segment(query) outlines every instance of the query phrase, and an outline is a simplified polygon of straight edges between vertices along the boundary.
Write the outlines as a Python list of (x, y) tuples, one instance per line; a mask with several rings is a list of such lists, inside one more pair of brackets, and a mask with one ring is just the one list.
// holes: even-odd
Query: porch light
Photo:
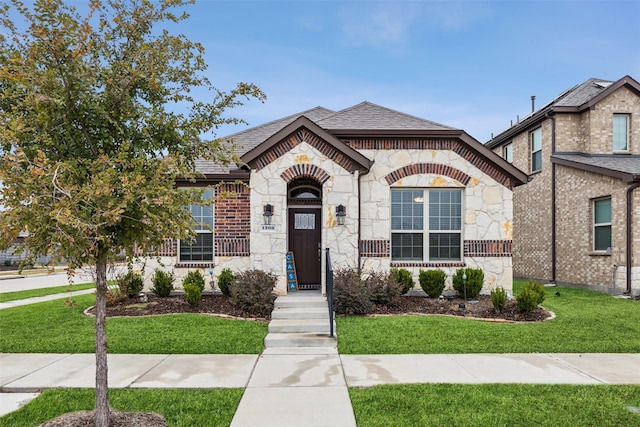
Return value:
[(336, 207), (336, 214), (337, 224), (340, 225), (344, 225), (345, 221), (346, 213), (346, 208), (341, 204)]
[(272, 225), (273, 207), (271, 204), (266, 204), (263, 208), (263, 212), (264, 224), (267, 225)]

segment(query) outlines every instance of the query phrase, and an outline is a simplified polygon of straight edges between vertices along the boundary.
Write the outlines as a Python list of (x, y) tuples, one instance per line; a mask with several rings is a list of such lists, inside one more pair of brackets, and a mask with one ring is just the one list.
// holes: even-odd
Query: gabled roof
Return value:
[(515, 136), (533, 127), (538, 125), (547, 118), (549, 114), (560, 113), (579, 113), (591, 108), (597, 103), (622, 87), (626, 87), (640, 96), (640, 83), (628, 75), (614, 82), (602, 79), (592, 78), (562, 93), (552, 101), (525, 118), (515, 125), (496, 136), (485, 144), (490, 149), (505, 143)]
[(604, 154), (568, 153), (556, 153), (551, 156), (551, 162), (561, 165), (595, 173), (620, 179), (626, 183), (640, 181), (640, 156), (636, 155)]

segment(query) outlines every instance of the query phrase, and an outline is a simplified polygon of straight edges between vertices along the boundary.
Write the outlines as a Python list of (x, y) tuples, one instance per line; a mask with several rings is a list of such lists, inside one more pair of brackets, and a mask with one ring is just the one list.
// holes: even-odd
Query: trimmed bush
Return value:
[(532, 311), (545, 300), (545, 290), (543, 285), (533, 281), (528, 281), (522, 287), (516, 298), (517, 304), (520, 310), (524, 313), (528, 313)]
[(197, 270), (192, 270), (187, 273), (182, 282), (183, 287), (186, 292), (186, 286), (190, 284), (196, 285), (200, 290), (201, 294), (204, 289), (205, 285), (205, 279), (201, 271)]
[(431, 298), (436, 298), (441, 295), (445, 287), (446, 275), (444, 271), (440, 269), (424, 270), (420, 269), (419, 276), (419, 282), (421, 287), (426, 294)]
[(122, 294), (130, 298), (138, 296), (144, 287), (144, 281), (143, 277), (139, 274), (134, 273), (131, 269), (126, 274), (120, 275), (117, 279), (117, 284), (119, 289)]
[(221, 272), (218, 278), (218, 286), (221, 292), (225, 295), (230, 296), (230, 285), (234, 279), (234, 275), (230, 268), (224, 268)]
[(498, 312), (502, 312), (506, 304), (507, 300), (507, 293), (502, 287), (498, 287), (491, 290), (491, 301), (494, 307)]
[(276, 296), (272, 293), (276, 283), (276, 276), (271, 273), (256, 269), (252, 269), (237, 274), (232, 282), (230, 286), (230, 303), (236, 307), (244, 309), (254, 314), (263, 315), (269, 315), (273, 309), (274, 303)]
[(397, 283), (401, 284), (402, 288), (402, 294), (405, 294), (410, 291), (414, 287), (415, 283), (412, 276), (411, 272), (404, 268), (399, 269), (394, 267), (390, 269), (390, 275), (394, 278)]
[(174, 288), (174, 283), (175, 279), (173, 273), (168, 273), (162, 270), (156, 270), (152, 279), (153, 286), (150, 290), (159, 297), (168, 297)]
[(365, 286), (368, 290), (370, 300), (374, 304), (389, 306), (397, 305), (402, 292), (402, 285), (395, 280), (392, 276), (383, 272), (370, 272), (364, 280)]
[[(453, 277), (453, 288), (464, 298), (476, 298), (479, 294), (482, 288), (484, 280), (484, 274), (481, 268), (463, 268), (457, 270)], [(467, 277), (466, 287), (462, 278), (465, 272)]]
[(372, 312), (373, 304), (370, 297), (370, 289), (361, 278), (358, 271), (352, 268), (343, 268), (334, 271), (334, 309), (337, 314), (348, 315), (364, 315)]
[(184, 287), (186, 300), (191, 307), (196, 307), (200, 303), (202, 296), (202, 290), (198, 284), (189, 282), (184, 284)]

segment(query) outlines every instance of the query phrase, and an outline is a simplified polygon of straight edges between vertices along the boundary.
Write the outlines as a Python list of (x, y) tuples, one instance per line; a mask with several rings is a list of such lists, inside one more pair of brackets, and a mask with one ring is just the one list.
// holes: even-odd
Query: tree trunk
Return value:
[(96, 348), (95, 352), (96, 358), (96, 385), (95, 390), (96, 394), (95, 427), (109, 427), (108, 380), (107, 351), (106, 316), (107, 284), (107, 261), (106, 254), (99, 253), (96, 263)]

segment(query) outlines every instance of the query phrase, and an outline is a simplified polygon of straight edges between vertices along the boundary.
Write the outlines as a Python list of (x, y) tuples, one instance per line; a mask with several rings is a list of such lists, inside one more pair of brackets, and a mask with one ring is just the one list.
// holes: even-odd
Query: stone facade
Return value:
[[(606, 166), (601, 172), (579, 164), (575, 167), (552, 163), (555, 153), (583, 153), (587, 155), (608, 156), (606, 165), (615, 164), (616, 159), (631, 160), (640, 153), (640, 99), (636, 81), (626, 84), (622, 81), (605, 85), (601, 95), (592, 95), (593, 102), (582, 99), (576, 107), (567, 108), (567, 102), (560, 98), (488, 143), (494, 153), (502, 155), (505, 144), (511, 143), (513, 148), (513, 165), (532, 174), (529, 184), (514, 189), (514, 249), (513, 260), (515, 277), (583, 286), (614, 293), (626, 291), (626, 191), (633, 182), (633, 173), (622, 176), (606, 171)], [(593, 251), (593, 199), (611, 196), (612, 225), (611, 252)], [(632, 238), (632, 289), (640, 293), (640, 229), (637, 225), (640, 217), (640, 188), (632, 193), (634, 228)], [(629, 115), (628, 150), (622, 153), (613, 151), (613, 117), (616, 113)], [(530, 133), (538, 127), (542, 128), (542, 169), (538, 172), (531, 172), (531, 150)], [(555, 278), (553, 274), (552, 232), (553, 228), (552, 204), (553, 192), (552, 180), (555, 167), (555, 219), (556, 241)], [(587, 82), (579, 88), (587, 87)]]

